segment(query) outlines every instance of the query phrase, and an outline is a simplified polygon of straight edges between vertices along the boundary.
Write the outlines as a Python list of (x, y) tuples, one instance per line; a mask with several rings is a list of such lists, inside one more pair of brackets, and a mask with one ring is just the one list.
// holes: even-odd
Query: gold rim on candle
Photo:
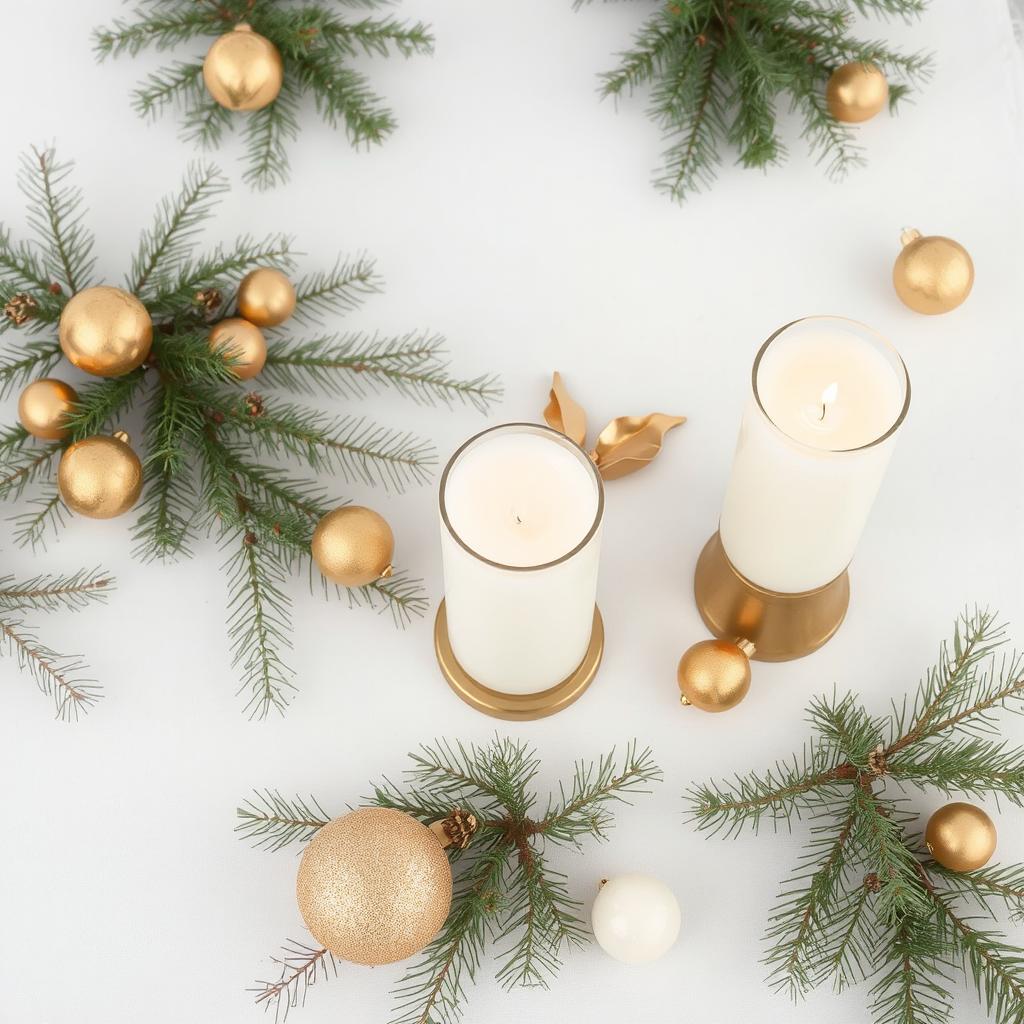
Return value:
[[(906, 366), (898, 351), (889, 340), (864, 323), (845, 317), (833, 315), (812, 315), (789, 322), (772, 333), (760, 348), (753, 363), (751, 380), (754, 399), (767, 422), (790, 442), (809, 452), (821, 454), (841, 454), (862, 451), (883, 443), (897, 431), (908, 414), (911, 396), (911, 384)], [(879, 344), (894, 360), (894, 366), (902, 370), (905, 391), (903, 405), (896, 419), (886, 431), (874, 440), (854, 448), (842, 449), (820, 448), (800, 440), (788, 433), (773, 420), (762, 402), (758, 387), (758, 372), (762, 359), (773, 342), (791, 327), (811, 320), (834, 321), (853, 326), (863, 331)]]
[[(587, 546), (596, 534), (602, 522), (604, 509), (604, 491), (603, 484), (595, 463), (579, 445), (562, 433), (543, 425), (525, 422), (512, 422), (485, 429), (468, 439), (457, 449), (448, 462), (441, 477), (439, 488), (439, 505), (442, 522), (449, 534), (464, 551), (481, 562), (499, 569), (515, 572), (530, 572), (544, 570), (570, 560)], [(507, 431), (511, 428), (520, 428), (520, 432), (549, 436), (553, 440), (574, 453), (588, 469), (597, 486), (598, 502), (593, 523), (581, 541), (565, 554), (554, 560), (539, 564), (525, 566), (504, 564), (488, 558), (468, 545), (455, 530), (448, 515), (445, 499), (446, 488), (449, 475), (455, 464), (464, 452), (487, 434), (498, 431)]]

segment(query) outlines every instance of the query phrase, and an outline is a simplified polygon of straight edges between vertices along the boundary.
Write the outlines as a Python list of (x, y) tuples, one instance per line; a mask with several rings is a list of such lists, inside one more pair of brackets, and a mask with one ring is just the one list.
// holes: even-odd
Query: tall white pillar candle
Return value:
[(742, 575), (765, 590), (800, 594), (823, 586), (841, 575), (851, 560), (892, 453), (895, 437), (909, 409), (910, 385), (905, 366), (892, 345), (865, 325), (839, 317), (812, 317), (791, 323), (771, 336), (756, 356), (752, 376), (752, 393), (746, 407), (720, 521), (721, 542), (731, 562)]
[(475, 681), (490, 689), (512, 694), (537, 693), (561, 683), (581, 665), (590, 643), (595, 605), (604, 499), (601, 479), (588, 455), (563, 434), (536, 424), (508, 424), (487, 430), (466, 442), (454, 455), (442, 475), (439, 498), (447, 623), (450, 645), (459, 664)]

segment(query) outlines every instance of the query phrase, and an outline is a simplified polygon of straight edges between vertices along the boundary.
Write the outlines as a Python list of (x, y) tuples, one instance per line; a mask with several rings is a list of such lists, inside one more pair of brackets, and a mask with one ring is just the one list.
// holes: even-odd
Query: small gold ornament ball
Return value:
[(78, 399), (76, 391), (68, 384), (58, 379), (43, 378), (28, 385), (21, 393), (18, 404), (18, 417), (23, 427), (34, 437), (44, 440), (64, 440), (71, 434), (65, 424), (68, 416), (73, 411)]
[(140, 495), (143, 482), (142, 468), (139, 458), (127, 442), (127, 435), (104, 436), (99, 435), (86, 438), (68, 447), (62, 455), (58, 471), (58, 488), (64, 503), (73, 511), (89, 518), (106, 519), (122, 515), (135, 505)]
[(76, 293), (65, 306), (61, 314), (58, 330), (60, 345), (66, 357), (77, 367), (90, 374), (105, 377), (121, 376), (135, 369), (144, 362), (150, 351), (153, 334), (152, 320), (144, 305), (134, 296), (119, 288), (108, 286), (94, 286)]
[(937, 810), (928, 821), (925, 834), (926, 847), (937, 862), (951, 871), (964, 872), (976, 870), (987, 864), (995, 852), (997, 838), (994, 824), (989, 816), (980, 808), (965, 802), (952, 802)]
[(391, 561), (394, 550), (394, 539), (392, 531), (386, 520), (373, 510), (360, 506), (344, 506), (330, 512), (322, 518), (315, 529), (311, 544), (312, 557), (323, 575), (331, 581), (346, 587), (360, 587), (391, 574)]
[(865, 121), (877, 115), (887, 103), (889, 89), (885, 75), (876, 65), (853, 62), (838, 67), (830, 76), (826, 90), (826, 100), (829, 111), (837, 121), (849, 123), (857, 123)]
[(252, 379), (260, 373), (266, 361), (267, 351), (266, 343), (263, 333), (257, 326), (245, 319), (239, 318), (228, 318), (216, 324), (212, 329), (209, 336), (209, 346), (212, 352), (220, 351), (225, 356), (236, 360), (230, 368), (232, 373), (238, 378), (244, 380)]
[(970, 294), (974, 280), (974, 268), (972, 259), (964, 247), (953, 239), (941, 236), (923, 236), (914, 228), (904, 230), (901, 236), (902, 249), (895, 262), (893, 270), (893, 284), (902, 302), (917, 313), (933, 315), (949, 312), (961, 304)]
[(390, 808), (362, 808), (330, 822), (316, 833), (304, 851), (298, 871), (296, 891), (300, 914), (315, 939), (339, 958), (359, 964), (374, 966), (398, 962), (420, 951), (438, 934), (448, 915), (452, 896), (452, 876), (447, 855), (431, 830), (407, 814)]
[(216, 39), (206, 55), (203, 66), (203, 77), (206, 88), (216, 103), (232, 111), (250, 111), (259, 110), (269, 105), (277, 98), (283, 83), (283, 62), (277, 47), (268, 39), (253, 31), (251, 27), (243, 23)]
[(239, 311), (244, 318), (259, 327), (268, 327), (280, 325), (292, 315), (296, 304), (296, 294), (294, 286), (285, 274), (275, 268), (259, 268), (246, 275), (239, 284), (238, 299)]
[(749, 658), (739, 644), (719, 639), (711, 639), (694, 644), (682, 655), (677, 670), (677, 679), (682, 703), (713, 713), (729, 710), (743, 700), (750, 688), (751, 674)]

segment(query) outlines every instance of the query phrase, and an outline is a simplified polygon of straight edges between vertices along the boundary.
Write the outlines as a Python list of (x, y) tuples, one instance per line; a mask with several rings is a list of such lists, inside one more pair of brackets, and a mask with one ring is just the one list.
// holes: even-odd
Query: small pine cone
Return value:
[(878, 893), (882, 886), (881, 880), (877, 874), (872, 872), (864, 876), (864, 886), (866, 890), (872, 893)]
[(19, 293), (12, 296), (4, 306), (4, 313), (15, 326), (20, 326), (36, 312), (38, 305), (33, 297), (26, 293)]
[(251, 531), (247, 531), (244, 536), (243, 541), (246, 546), (254, 546), (257, 542), (257, 537), (255, 533)]
[(885, 756), (883, 744), (879, 744), (868, 756), (868, 767), (872, 774), (877, 777), (885, 775), (888, 770), (887, 760)]
[(196, 305), (200, 306), (207, 315), (211, 315), (221, 306), (223, 299), (221, 291), (215, 288), (207, 288), (199, 291), (195, 294), (194, 301)]
[(430, 826), (444, 846), (451, 845), (461, 850), (466, 848), (469, 844), (478, 827), (478, 822), (474, 815), (461, 809), (454, 809), (447, 817), (434, 823)]
[(261, 417), (264, 413), (264, 405), (262, 397), (257, 392), (250, 392), (245, 396), (244, 401), (248, 415), (252, 418), (256, 418)]
[(58, 282), (54, 282), (50, 284), (48, 289), (51, 294), (56, 295), (60, 295), (62, 292), (62, 287)]

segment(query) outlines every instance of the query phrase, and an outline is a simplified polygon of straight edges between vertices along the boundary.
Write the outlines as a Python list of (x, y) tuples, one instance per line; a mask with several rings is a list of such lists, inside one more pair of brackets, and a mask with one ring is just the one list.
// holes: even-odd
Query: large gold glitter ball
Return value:
[(312, 557), (323, 575), (333, 582), (346, 587), (360, 587), (392, 574), (391, 560), (394, 550), (394, 537), (388, 522), (371, 508), (350, 505), (333, 510), (320, 520), (314, 532), (311, 544)]
[(90, 518), (105, 519), (122, 515), (135, 505), (140, 495), (143, 482), (142, 466), (138, 457), (127, 441), (126, 435), (112, 436), (99, 435), (86, 438), (69, 446), (62, 455), (58, 471), (58, 486), (61, 498), (72, 511)]
[(942, 236), (923, 236), (916, 229), (908, 228), (901, 233), (902, 249), (893, 266), (893, 283), (900, 300), (911, 309), (922, 314), (933, 315), (949, 312), (961, 304), (969, 295), (974, 283), (974, 263), (965, 248), (955, 240)]
[(18, 405), (18, 418), (25, 430), (34, 437), (44, 440), (64, 440), (71, 435), (66, 423), (67, 418), (73, 411), (78, 399), (75, 389), (59, 379), (44, 378), (28, 384), (20, 395)]
[(258, 375), (263, 368), (267, 355), (267, 347), (263, 333), (257, 326), (245, 319), (239, 318), (228, 318), (216, 324), (211, 331), (209, 337), (210, 351), (219, 352), (232, 360), (231, 371), (238, 379), (249, 380)]
[(708, 712), (717, 713), (729, 710), (743, 700), (750, 688), (751, 674), (749, 657), (738, 643), (717, 639), (711, 639), (694, 644), (682, 655), (677, 670), (677, 680), (681, 695), (681, 702)]
[(877, 65), (857, 62), (851, 62), (838, 67), (830, 76), (826, 89), (826, 100), (829, 111), (836, 120), (847, 123), (857, 123), (865, 121), (877, 115), (887, 103), (889, 88), (885, 75)]
[(277, 47), (267, 38), (253, 31), (249, 25), (243, 23), (217, 38), (208, 51), (203, 64), (203, 77), (206, 88), (216, 103), (232, 111), (250, 111), (259, 110), (269, 105), (277, 98), (283, 83), (283, 62)]
[(296, 294), (294, 286), (285, 274), (275, 268), (258, 268), (245, 276), (240, 283), (238, 293), (238, 308), (243, 317), (260, 328), (280, 325), (293, 314), (296, 303)]
[(144, 305), (134, 296), (122, 289), (110, 286), (94, 286), (76, 293), (65, 306), (61, 314), (58, 331), (60, 344), (65, 356), (76, 366), (88, 373), (104, 377), (115, 377), (124, 375), (140, 366), (149, 355), (153, 334), (152, 320)]
[(362, 808), (330, 822), (315, 834), (302, 855), (295, 888), (300, 912), (314, 938), (338, 957), (359, 964), (375, 966), (401, 961), (423, 949), (440, 931), (449, 913), (452, 895), (452, 875), (448, 859), (433, 831), (410, 816), (393, 808)]
[(941, 865), (952, 871), (965, 872), (976, 870), (988, 863), (996, 849), (997, 838), (994, 823), (984, 810), (966, 802), (951, 802), (935, 812), (928, 821), (925, 833), (925, 842), (932, 857)]

